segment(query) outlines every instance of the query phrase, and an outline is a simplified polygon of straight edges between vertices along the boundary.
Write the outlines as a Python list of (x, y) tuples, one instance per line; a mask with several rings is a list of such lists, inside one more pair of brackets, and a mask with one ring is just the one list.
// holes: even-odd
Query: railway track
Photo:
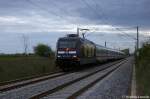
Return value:
[(27, 85), (32, 84), (45, 80), (54, 78), (60, 76), (66, 75), (68, 73), (60, 72), (57, 72), (53, 73), (44, 75), (36, 76), (38, 77), (29, 78), (28, 80), (28, 77), (26, 81), (26, 79), (20, 79), (12, 81), (7, 82), (5, 83), (1, 83), (0, 90), (0, 92), (11, 90), (13, 89), (22, 87)]
[[(80, 95), (81, 94), (85, 91), (90, 87), (107, 76), (115, 70), (125, 62), (121, 62), (118, 64), (112, 64), (116, 66), (111, 67), (109, 66), (104, 68), (91, 73), (79, 78), (67, 83), (66, 83), (51, 90), (49, 90), (45, 92), (38, 95), (36, 95), (30, 98), (31, 99), (38, 99), (42, 98), (44, 99), (48, 99), (56, 97), (60, 97), (65, 99), (69, 98), (67, 99), (73, 99)], [(65, 94), (68, 90), (68, 94), (66, 96)], [(109, 67), (109, 71), (108, 69)], [(100, 75), (102, 76), (99, 76)], [(81, 86), (78, 86), (79, 85)]]
[[(110, 63), (97, 67), (92, 68), (94, 69), (84, 70), (81, 72), (63, 73), (54, 74), (40, 79), (36, 79), (29, 81), (25, 81), (25, 83), (14, 84), (14, 85), (8, 87), (6, 86), (0, 89), (1, 93), (0, 94), (0, 98), (3, 99), (10, 99), (13, 97), (19, 99), (19, 98), (24, 99), (29, 98), (33, 99), (50, 97), (54, 95), (57, 95), (58, 91), (60, 93), (62, 93), (69, 88), (73, 88), (72, 86), (76, 87), (76, 84), (80, 84), (87, 81), (87, 79), (90, 80), (88, 79), (94, 78), (94, 80), (92, 81), (88, 81), (88, 83), (83, 83), (86, 84), (81, 87), (83, 88), (77, 88), (76, 91), (71, 91), (73, 92), (64, 98), (69, 98), (71, 99), (75, 97), (76, 97), (100, 80), (101, 80), (104, 78), (119, 67), (122, 64), (127, 60), (121, 60), (119, 61)], [(97, 75), (101, 75), (102, 76), (97, 76)]]
[(25, 77), (18, 79), (12, 80), (1, 82), (0, 81), (0, 86), (3, 86), (15, 83), (23, 81), (32, 79), (41, 77), (50, 75), (55, 74), (61, 72), (60, 70), (55, 72), (49, 73), (47, 73), (39, 75), (29, 77)]

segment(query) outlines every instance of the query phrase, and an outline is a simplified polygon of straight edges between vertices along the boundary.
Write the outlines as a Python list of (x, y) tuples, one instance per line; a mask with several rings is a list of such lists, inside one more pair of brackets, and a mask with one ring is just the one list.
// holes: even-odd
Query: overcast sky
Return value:
[[(150, 0), (0, 0), (0, 53), (15, 53), (23, 51), (23, 47), (21, 39), (23, 34), (29, 38), (30, 45), (29, 52), (32, 52), (32, 47), (39, 43), (45, 43), (51, 46), (55, 50), (55, 44), (59, 36), (63, 36), (67, 33), (76, 33), (76, 28), (78, 27), (91, 29), (90, 33), (87, 34), (87, 38), (96, 42), (102, 45), (106, 40), (109, 46), (113, 48), (130, 48), (133, 50), (135, 42), (133, 39), (121, 34), (122, 33), (115, 28), (130, 28), (128, 29), (123, 29), (123, 32), (129, 33), (129, 35), (133, 35), (134, 38), (136, 31), (135, 27), (138, 25), (139, 26), (141, 35), (147, 35), (150, 30)], [(20, 45), (19, 49), (15, 48)], [(93, 35), (89, 34), (93, 32)], [(141, 37), (141, 40), (145, 39)]]

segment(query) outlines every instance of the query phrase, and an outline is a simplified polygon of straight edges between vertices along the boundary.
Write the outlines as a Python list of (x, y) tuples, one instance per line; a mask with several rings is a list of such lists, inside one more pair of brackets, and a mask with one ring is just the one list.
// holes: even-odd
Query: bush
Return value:
[(138, 87), (138, 95), (150, 95), (150, 83), (149, 85), (150, 79), (150, 44), (144, 44), (140, 50), (139, 48), (139, 55), (140, 56), (136, 57), (136, 75)]
[(42, 44), (38, 44), (35, 48), (34, 46), (34, 53), (40, 56), (49, 57), (50, 56), (51, 58), (54, 54), (54, 53), (51, 48), (52, 47), (47, 46), (49, 45)]

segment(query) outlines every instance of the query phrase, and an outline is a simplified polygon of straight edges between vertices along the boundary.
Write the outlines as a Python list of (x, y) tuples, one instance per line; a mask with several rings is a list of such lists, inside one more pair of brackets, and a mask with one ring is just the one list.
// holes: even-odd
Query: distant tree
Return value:
[(34, 53), (40, 56), (48, 57), (52, 57), (54, 54), (54, 53), (51, 48), (52, 47), (47, 46), (49, 45), (42, 44), (38, 44), (35, 48), (34, 46)]
[(128, 47), (127, 49), (120, 50), (123, 52), (127, 55), (129, 55), (130, 54), (129, 49)]

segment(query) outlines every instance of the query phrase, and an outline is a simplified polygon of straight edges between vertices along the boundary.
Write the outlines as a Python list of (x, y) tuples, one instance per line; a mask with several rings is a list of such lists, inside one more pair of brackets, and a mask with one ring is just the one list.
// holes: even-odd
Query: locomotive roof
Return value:
[(85, 41), (93, 44), (96, 44), (91, 41), (90, 40), (79, 37), (62, 37), (58, 39), (61, 40), (70, 40), (68, 39), (73, 40), (78, 40)]

